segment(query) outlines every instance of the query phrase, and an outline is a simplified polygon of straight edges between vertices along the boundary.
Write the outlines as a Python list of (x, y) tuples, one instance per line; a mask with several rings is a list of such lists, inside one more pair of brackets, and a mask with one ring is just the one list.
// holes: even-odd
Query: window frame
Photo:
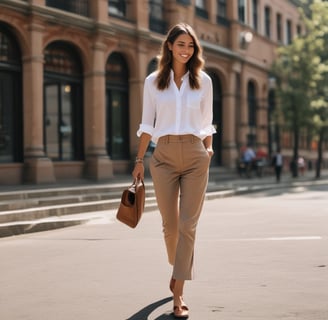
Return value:
[(270, 40), (272, 35), (271, 28), (272, 23), (271, 18), (272, 11), (270, 6), (265, 6), (264, 11), (264, 17), (265, 21), (264, 25), (265, 29), (265, 36), (269, 38)]
[(241, 23), (246, 24), (247, 20), (246, 14), (247, 12), (246, 0), (238, 0), (238, 21)]

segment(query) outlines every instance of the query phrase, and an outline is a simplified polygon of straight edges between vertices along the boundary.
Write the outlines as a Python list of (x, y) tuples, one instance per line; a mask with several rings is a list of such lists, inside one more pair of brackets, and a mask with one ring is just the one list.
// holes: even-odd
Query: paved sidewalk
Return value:
[[(0, 213), (2, 220), (0, 227), (0, 238), (24, 233), (42, 231), (71, 226), (97, 220), (107, 219), (108, 211), (118, 207), (122, 190), (131, 183), (132, 179), (131, 175), (120, 175), (107, 182), (95, 182), (84, 180), (64, 182), (52, 185), (38, 185), (2, 186), (0, 190)], [(262, 177), (245, 178), (239, 176), (233, 171), (222, 168), (210, 168), (210, 174), (206, 200), (228, 197), (263, 190), (279, 189), (292, 186), (296, 187), (301, 185), (306, 186), (328, 184), (328, 170), (322, 172), (322, 179), (314, 179), (314, 171), (308, 172), (303, 176), (294, 179), (287, 172), (283, 176), (280, 183), (276, 182), (272, 174), (267, 174)], [(157, 209), (157, 205), (154, 196), (151, 179), (148, 175), (145, 181), (146, 187), (146, 211)]]
[[(197, 234), (196, 257), (196, 280), (186, 284), (185, 300), (190, 307), (190, 320), (328, 320), (328, 253), (327, 212), (328, 202), (326, 186), (288, 189), (281, 185), (280, 189), (263, 191), (259, 193), (206, 201)], [(7, 238), (0, 241), (0, 320), (172, 320), (172, 299), (168, 286), (171, 270), (166, 259), (159, 212), (155, 211), (144, 214), (140, 225), (135, 229), (131, 229), (116, 221), (112, 211), (102, 223), (85, 225), (52, 231)]]

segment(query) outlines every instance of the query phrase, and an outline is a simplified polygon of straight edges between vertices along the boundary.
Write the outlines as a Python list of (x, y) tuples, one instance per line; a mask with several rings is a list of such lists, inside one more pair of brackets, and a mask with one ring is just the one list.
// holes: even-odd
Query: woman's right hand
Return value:
[(133, 178), (135, 179), (139, 178), (138, 179), (144, 180), (144, 166), (142, 162), (137, 162), (135, 165), (134, 169), (132, 173)]

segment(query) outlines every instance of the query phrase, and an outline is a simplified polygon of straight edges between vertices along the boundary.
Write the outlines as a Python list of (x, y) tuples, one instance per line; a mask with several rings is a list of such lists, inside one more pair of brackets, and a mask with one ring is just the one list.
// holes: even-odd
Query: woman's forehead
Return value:
[(194, 42), (192, 37), (188, 34), (182, 34), (178, 36), (175, 40), (175, 42), (191, 43), (193, 43)]

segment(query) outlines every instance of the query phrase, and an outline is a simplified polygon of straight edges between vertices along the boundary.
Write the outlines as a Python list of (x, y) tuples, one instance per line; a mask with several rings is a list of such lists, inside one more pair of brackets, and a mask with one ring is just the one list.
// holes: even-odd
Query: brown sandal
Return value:
[(174, 306), (173, 310), (174, 316), (175, 318), (186, 319), (189, 317), (189, 312), (188, 312), (189, 310), (187, 306), (183, 305), (184, 306)]

